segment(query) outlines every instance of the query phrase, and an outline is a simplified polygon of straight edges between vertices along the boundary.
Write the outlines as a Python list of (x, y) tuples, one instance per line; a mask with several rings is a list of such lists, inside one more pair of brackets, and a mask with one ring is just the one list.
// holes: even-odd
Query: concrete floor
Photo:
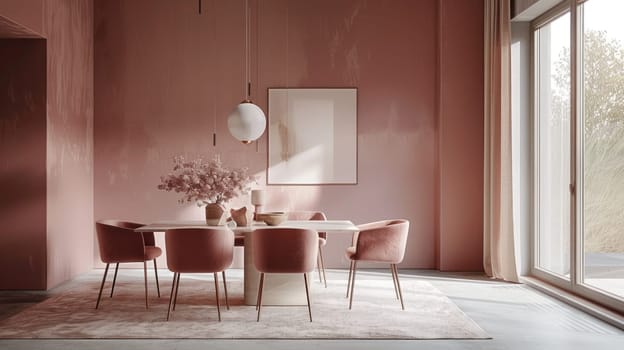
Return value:
[[(192, 350), (208, 348), (212, 350), (259, 349), (315, 349), (416, 349), (583, 349), (624, 349), (624, 332), (533, 289), (525, 285), (504, 283), (490, 280), (479, 274), (457, 274), (418, 270), (401, 270), (401, 279), (415, 278), (427, 280), (447, 295), (469, 316), (494, 338), (490, 340), (306, 340), (102, 340), (0, 340), (0, 349), (20, 350), (25, 349), (147, 349), (151, 350), (166, 349)], [(5, 318), (53, 294), (71, 287), (73, 281), (47, 293), (35, 292), (0, 292), (0, 320)], [(386, 270), (368, 270), (357, 273), (359, 278), (391, 278)], [(333, 270), (327, 276), (331, 279), (347, 279), (347, 270)], [(120, 278), (126, 273), (141, 273), (140, 271), (120, 270)], [(231, 270), (227, 273), (234, 277), (241, 271)], [(162, 270), (162, 278), (168, 278), (167, 272)]]
[(584, 268), (584, 281), (587, 285), (601, 289), (610, 293), (624, 298), (624, 254), (620, 253), (585, 253)]

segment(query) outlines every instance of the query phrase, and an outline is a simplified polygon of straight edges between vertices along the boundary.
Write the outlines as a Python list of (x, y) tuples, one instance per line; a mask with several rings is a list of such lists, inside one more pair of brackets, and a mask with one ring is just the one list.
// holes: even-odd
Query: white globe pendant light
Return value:
[(247, 0), (245, 2), (246, 29), (245, 34), (245, 51), (246, 55), (245, 60), (245, 69), (246, 79), (245, 86), (246, 96), (245, 100), (238, 104), (230, 114), (228, 118), (228, 127), (230, 132), (233, 136), (244, 144), (248, 144), (260, 138), (264, 132), (266, 125), (266, 118), (264, 113), (261, 108), (256, 105), (252, 102), (250, 97), (251, 93), (250, 68), (250, 25), (249, 4)]
[(232, 136), (233, 136), (244, 144), (248, 144), (261, 137), (264, 132), (266, 125), (266, 118), (261, 108), (254, 104), (249, 100), (245, 100), (235, 107), (228, 117), (228, 127)]

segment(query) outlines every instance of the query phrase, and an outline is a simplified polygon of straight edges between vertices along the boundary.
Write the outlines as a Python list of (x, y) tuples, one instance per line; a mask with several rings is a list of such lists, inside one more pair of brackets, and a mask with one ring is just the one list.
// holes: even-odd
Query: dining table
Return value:
[[(286, 221), (277, 226), (269, 226), (262, 222), (254, 221), (250, 226), (234, 226), (230, 225), (214, 226), (207, 225), (205, 221), (197, 220), (185, 221), (160, 221), (136, 228), (135, 232), (164, 232), (171, 229), (190, 228), (213, 228), (222, 229), (226, 226), (236, 234), (244, 234), (244, 281), (243, 285), (244, 301), (245, 305), (256, 305), (260, 274), (255, 268), (253, 261), (253, 231), (258, 230), (276, 228), (298, 228), (314, 230), (318, 232), (325, 232), (329, 234), (344, 233), (351, 234), (359, 231), (358, 227), (348, 220), (330, 220), (322, 221), (318, 220), (292, 221)], [(305, 290), (300, 274), (286, 274), (277, 273), (265, 275), (263, 295), (263, 305), (283, 306), (292, 305), (307, 305)]]

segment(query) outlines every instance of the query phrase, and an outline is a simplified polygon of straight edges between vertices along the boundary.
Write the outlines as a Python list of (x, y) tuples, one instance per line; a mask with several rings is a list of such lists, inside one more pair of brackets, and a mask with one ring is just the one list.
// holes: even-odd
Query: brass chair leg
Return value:
[(393, 264), (390, 264), (391, 273), (392, 275), (394, 288), (396, 299), (399, 300), (398, 290), (396, 282), (396, 276), (395, 278), (394, 268)]
[(173, 278), (171, 289), (171, 291), (169, 303), (167, 317), (167, 321), (169, 320), (172, 309), (173, 300), (174, 296), (174, 291), (176, 287), (176, 280), (178, 273), (174, 273)]
[(260, 301), (260, 296), (261, 286), (263, 282), (264, 275), (262, 272), (260, 275), (260, 280), (259, 280), (257, 296), (256, 307), (256, 311), (258, 310), (258, 306)]
[(326, 274), (325, 269), (323, 253), (321, 246), (319, 244), (319, 254), (323, 276), (324, 284), (325, 288), (327, 288)]
[(227, 289), (226, 276), (225, 271), (222, 271), (223, 283), (225, 296), (226, 304), (226, 309), (229, 310), (230, 308), (230, 306), (229, 302)]
[(393, 264), (394, 269), (394, 273), (396, 277), (397, 287), (398, 287), (399, 295), (401, 303), (402, 310), (405, 310), (402, 294), (402, 293), (399, 280), (398, 271), (398, 267), (395, 265), (397, 264)]
[(349, 297), (351, 281), (352, 274), (354, 261), (352, 260), (351, 259), (350, 264), (348, 280), (347, 290), (346, 297), (347, 298)]
[(159, 282), (157, 270), (157, 263), (155, 258), (153, 261), (154, 265), (154, 269), (156, 282), (157, 292), (158, 298), (160, 298), (161, 297), (159, 285)]
[(180, 280), (181, 273), (179, 273), (177, 274), (176, 285), (176, 289), (174, 298), (173, 309), (174, 311), (176, 308), (177, 300), (178, 296)]
[(310, 322), (312, 322), (312, 316), (310, 300), (308, 283), (307, 276), (307, 274), (305, 273), (303, 274), (304, 278), (305, 286), (307, 301), (308, 308), (309, 314)]
[(262, 302), (262, 296), (264, 281), (265, 274), (263, 273), (261, 273), (260, 279), (258, 292), (257, 311), (258, 311), (257, 318), (257, 322), (259, 322), (261, 310)]
[(353, 261), (353, 268), (351, 284), (350, 297), (349, 306), (349, 310), (351, 310), (352, 306), (353, 295), (354, 291), (354, 287), (356, 271), (357, 262), (355, 261)]
[(111, 290), (110, 297), (111, 299), (113, 296), (114, 289), (115, 287), (116, 279), (118, 271), (119, 263), (116, 263), (116, 269), (115, 267), (114, 277)]
[(147, 263), (148, 262), (144, 261), (144, 276), (145, 294), (145, 304), (147, 310), (148, 308), (148, 294), (147, 275)]
[[(319, 282), (322, 283), (323, 283), (322, 278), (322, 274), (321, 270), (322, 266), (320, 255), (320, 250), (317, 256), (317, 269), (319, 278)], [(320, 246), (319, 247), (320, 249)]]
[(105, 283), (106, 278), (110, 263), (107, 263), (101, 284), (95, 309), (98, 309), (101, 298), (103, 287)]
[(220, 304), (219, 300), (219, 296), (218, 277), (218, 273), (214, 272), (213, 274), (214, 276), (215, 289), (216, 297), (216, 303), (218, 315), (218, 321), (221, 322)]

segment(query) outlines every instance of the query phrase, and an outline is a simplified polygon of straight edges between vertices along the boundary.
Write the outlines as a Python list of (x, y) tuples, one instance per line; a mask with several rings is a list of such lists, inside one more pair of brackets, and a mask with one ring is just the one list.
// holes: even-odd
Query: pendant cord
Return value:
[(250, 100), (251, 91), (250, 72), (250, 21), (249, 0), (245, 0), (245, 77), (246, 81), (245, 82), (245, 92), (246, 100)]
[[(213, 146), (216, 146), (217, 118), (217, 88), (216, 83), (218, 76), (218, 70), (215, 68), (213, 68), (214, 73), (213, 80), (213, 85), (214, 89), (213, 96)], [(215, 0), (212, 1), (213, 31), (213, 50), (212, 48), (213, 56), (213, 67), (217, 67), (217, 15), (217, 5)]]
[[(259, 29), (260, 25), (260, 9), (261, 3), (257, 1), (256, 6), (256, 20), (254, 28), (256, 33), (255, 42), (256, 62), (255, 60), (256, 75), (255, 77), (258, 83), (261, 81), (260, 76), (259, 62), (260, 58), (258, 41), (259, 41), (260, 33)], [(259, 154), (259, 146), (261, 138), (258, 138), (255, 143), (255, 152)]]
[(289, 84), (289, 3), (287, 3), (286, 14), (286, 86), (288, 92)]

